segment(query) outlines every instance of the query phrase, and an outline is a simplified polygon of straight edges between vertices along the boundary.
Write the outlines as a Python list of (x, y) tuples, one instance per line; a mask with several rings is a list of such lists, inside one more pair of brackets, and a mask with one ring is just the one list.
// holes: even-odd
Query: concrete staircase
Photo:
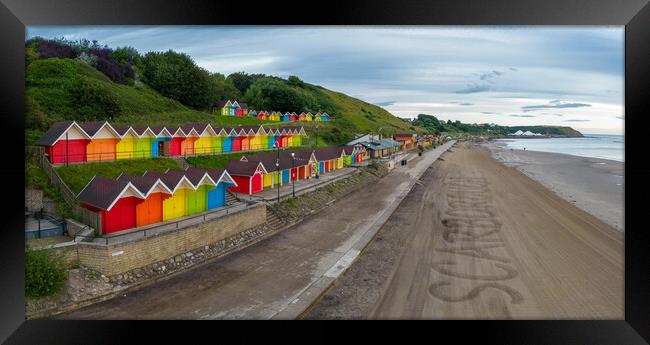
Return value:
[(185, 158), (186, 157), (180, 156), (173, 156), (172, 159), (176, 161), (180, 164), (182, 169), (184, 170), (189, 167), (191, 167), (191, 163), (190, 165)]
[(286, 224), (286, 222), (284, 221), (276, 215), (276, 213), (272, 211), (269, 207), (267, 207), (266, 218), (266, 222), (269, 227), (273, 230), (279, 229), (280, 228)]
[(226, 193), (226, 205), (231, 205), (237, 203), (238, 201), (234, 194), (230, 191), (227, 190)]

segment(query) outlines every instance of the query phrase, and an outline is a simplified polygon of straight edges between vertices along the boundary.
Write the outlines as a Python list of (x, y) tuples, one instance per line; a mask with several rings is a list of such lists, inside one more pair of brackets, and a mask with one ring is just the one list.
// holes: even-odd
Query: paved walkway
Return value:
[(344, 198), (304, 221), (290, 228), (231, 255), (215, 260), (179, 275), (124, 296), (78, 310), (60, 317), (70, 319), (265, 319), (275, 318), (292, 319), (301, 314), (353, 261), (403, 199), (424, 171), (445, 151), (454, 143), (450, 142), (413, 159), (407, 166), (399, 166), (383, 179)]

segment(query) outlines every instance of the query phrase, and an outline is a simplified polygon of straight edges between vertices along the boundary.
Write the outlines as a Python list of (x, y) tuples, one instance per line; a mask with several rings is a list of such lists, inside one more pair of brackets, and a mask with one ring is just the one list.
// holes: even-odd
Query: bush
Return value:
[(64, 43), (53, 41), (43, 41), (38, 44), (37, 50), (40, 58), (44, 59), (47, 58), (68, 58), (73, 59), (77, 57), (78, 55), (77, 51), (72, 47)]
[(108, 57), (102, 55), (97, 55), (96, 60), (95, 67), (104, 74), (115, 83), (132, 85), (135, 78), (135, 74), (134, 69), (130, 65), (126, 64), (119, 63), (112, 60), (108, 54)]
[(27, 250), (25, 257), (25, 285), (27, 297), (38, 297), (51, 296), (57, 294), (62, 288), (67, 278), (67, 273), (61, 257), (52, 255), (43, 250)]

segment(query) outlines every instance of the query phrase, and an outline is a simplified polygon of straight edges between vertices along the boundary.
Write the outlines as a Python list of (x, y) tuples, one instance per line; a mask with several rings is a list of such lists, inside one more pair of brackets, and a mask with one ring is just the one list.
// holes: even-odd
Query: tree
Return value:
[(252, 84), (244, 96), (244, 98), (252, 108), (261, 109), (273, 109), (281, 111), (301, 111), (306, 105), (305, 99), (302, 94), (291, 87), (283, 80), (274, 78), (260, 78)]
[(253, 83), (259, 79), (267, 76), (263, 74), (248, 74), (244, 72), (237, 72), (231, 74), (227, 77), (227, 81), (231, 83), (234, 87), (238, 89), (241, 95), (244, 95)]
[(288, 80), (288, 84), (292, 86), (298, 87), (302, 87), (301, 88), (304, 86), (304, 82), (296, 76), (289, 76)]
[(143, 59), (143, 81), (163, 95), (178, 101), (188, 106), (198, 109), (207, 109), (210, 105), (212, 88), (209, 82), (210, 74), (205, 70), (197, 66), (191, 58), (187, 55), (170, 50), (166, 52), (151, 52), (146, 54)]
[(142, 72), (142, 57), (135, 48), (127, 46), (123, 47), (119, 47), (112, 52), (112, 59), (117, 62), (124, 64), (128, 64), (132, 66), (138, 70), (138, 74)]

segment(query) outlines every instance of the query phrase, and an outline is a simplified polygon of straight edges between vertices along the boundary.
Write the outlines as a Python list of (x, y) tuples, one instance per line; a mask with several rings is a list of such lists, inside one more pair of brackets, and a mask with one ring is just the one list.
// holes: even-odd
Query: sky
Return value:
[(227, 75), (234, 72), (261, 73), (283, 77), (295, 75), (305, 81), (347, 94), (382, 107), (397, 116), (410, 119), (421, 113), (434, 115), (440, 119), (473, 123), (495, 123), (501, 125), (549, 125), (570, 126), (584, 133), (623, 134), (624, 122), (623, 90), (624, 74), (624, 26), (396, 26), (384, 27), (348, 26), (273, 26), (33, 26), (27, 28), (27, 38), (35, 37), (95, 40), (112, 48), (130, 46), (141, 52), (172, 50), (188, 54), (200, 67)]

